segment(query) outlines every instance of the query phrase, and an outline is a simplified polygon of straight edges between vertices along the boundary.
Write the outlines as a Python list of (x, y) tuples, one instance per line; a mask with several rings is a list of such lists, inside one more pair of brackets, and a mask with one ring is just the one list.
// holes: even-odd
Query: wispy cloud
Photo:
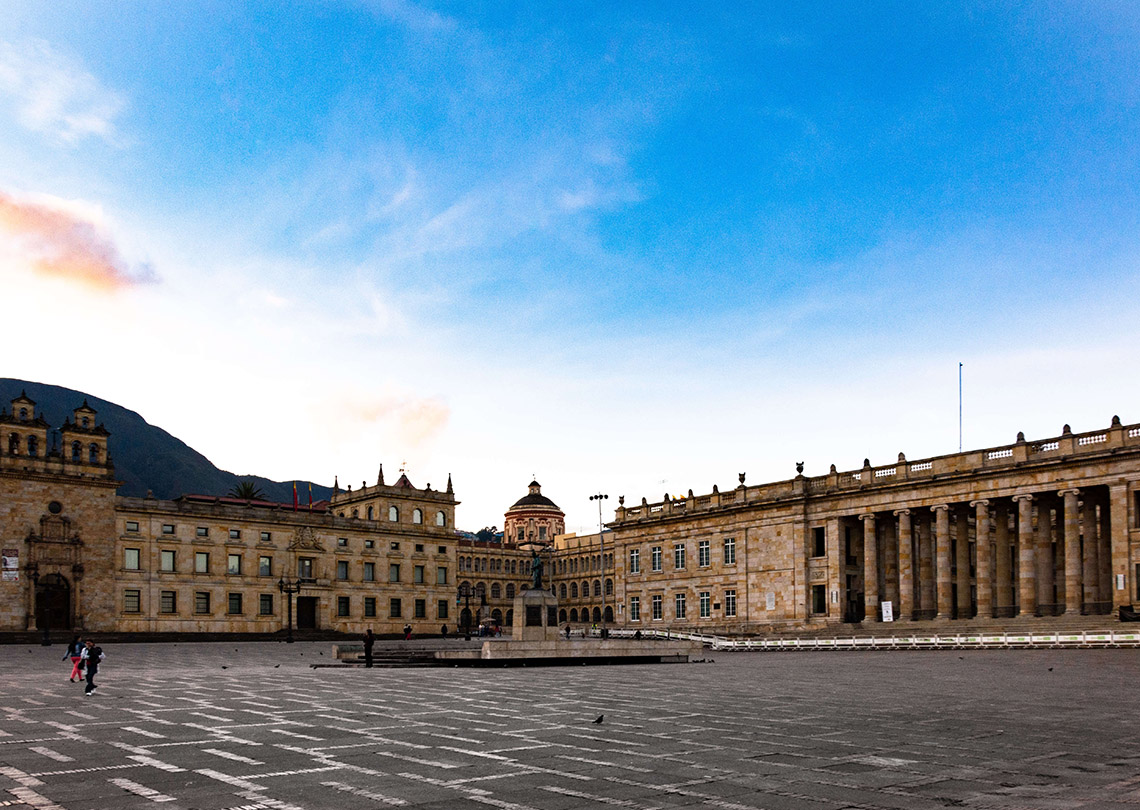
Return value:
[(0, 95), (8, 96), (14, 105), (17, 121), (27, 129), (45, 134), (62, 144), (73, 145), (88, 137), (97, 137), (113, 145), (118, 144), (114, 121), (127, 105), (121, 94), (106, 87), (78, 61), (53, 49), (47, 42), (34, 38), (18, 45), (0, 41)]
[(335, 415), (337, 422), (351, 431), (358, 431), (379, 424), (398, 439), (399, 444), (406, 448), (417, 449), (424, 447), (441, 434), (450, 417), (450, 409), (442, 400), (433, 397), (425, 398), (413, 396), (374, 396), (359, 392), (343, 394), (330, 403), (321, 406), (322, 411)]
[(120, 254), (118, 248), (108, 235), (101, 232), (95, 222), (58, 206), (19, 200), (0, 190), (0, 234), (6, 234), (24, 256), (31, 268), (41, 275), (60, 278), (106, 292), (111, 292), (136, 285), (157, 281), (153, 269), (145, 264), (132, 267)]
[(453, 31), (458, 27), (455, 20), (406, 0), (376, 0), (369, 5), (377, 15), (391, 20), (417, 33), (444, 33)]

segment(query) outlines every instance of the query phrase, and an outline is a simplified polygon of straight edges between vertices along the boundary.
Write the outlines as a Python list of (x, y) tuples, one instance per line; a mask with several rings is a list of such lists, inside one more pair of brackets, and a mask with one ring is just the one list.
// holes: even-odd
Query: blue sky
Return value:
[(3, 373), (81, 388), (136, 409), (228, 469), (286, 478), (374, 480), (376, 464), (407, 465), (417, 484), (455, 478), (463, 526), (496, 524), (535, 473), (578, 530), (597, 522), (588, 493), (658, 498), (665, 493), (789, 477), (800, 459), (811, 473), (957, 449), (957, 363), (965, 363), (965, 445), (979, 446), (1107, 424), (1112, 414), (1139, 423), (1135, 374), (1140, 97), (1140, 7), (1128, 3), (514, 4), (364, 2), (288, 4), (16, 3), (0, 28), (0, 274), (22, 301), (11, 328), (39, 337), (6, 358)]

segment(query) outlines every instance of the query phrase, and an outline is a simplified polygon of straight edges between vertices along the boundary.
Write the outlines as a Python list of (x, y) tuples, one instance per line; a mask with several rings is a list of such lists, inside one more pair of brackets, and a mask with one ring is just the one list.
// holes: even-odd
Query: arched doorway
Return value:
[(578, 613), (577, 609), (572, 608), (570, 612), (570, 622), (578, 622)]
[(601, 621), (601, 613), (600, 608), (594, 607), (592, 615), (592, 621), (596, 623)]
[(497, 625), (501, 625), (503, 622), (502, 620), (503, 618), (501, 610), (495, 607), (492, 612), (491, 617), (493, 622)]
[(469, 628), (473, 625), (471, 609), (465, 608), (461, 611), (460, 620), (460, 627), (465, 629)]
[(71, 589), (69, 581), (58, 573), (51, 573), (39, 578), (36, 584), (35, 599), (35, 616), (37, 630), (70, 629), (72, 625), (71, 618)]
[(604, 620), (611, 623), (614, 621), (613, 610), (612, 606), (606, 605), (604, 612)]

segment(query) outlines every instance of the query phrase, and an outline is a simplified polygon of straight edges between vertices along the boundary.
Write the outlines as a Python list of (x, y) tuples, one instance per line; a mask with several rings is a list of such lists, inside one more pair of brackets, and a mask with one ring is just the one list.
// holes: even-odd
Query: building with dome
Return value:
[(509, 540), (517, 545), (527, 543), (549, 544), (554, 537), (565, 532), (565, 514), (551, 499), (541, 494), (541, 485), (534, 479), (528, 486), (528, 494), (517, 501), (506, 511), (504, 527), (504, 540)]

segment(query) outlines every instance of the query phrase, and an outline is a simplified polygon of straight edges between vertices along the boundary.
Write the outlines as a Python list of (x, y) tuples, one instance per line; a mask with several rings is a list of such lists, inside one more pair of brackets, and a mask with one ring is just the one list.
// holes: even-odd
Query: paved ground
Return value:
[(715, 663), (647, 666), (495, 669), (311, 669), (310, 662), (330, 660), (329, 644), (244, 644), (116, 645), (109, 648), (96, 696), (84, 699), (81, 685), (68, 683), (62, 648), (0, 646), (0, 807), (116, 810), (120, 808), (266, 808), (495, 807), (507, 810), (620, 807), (636, 809), (702, 807), (736, 810), (836, 810), (840, 808), (1140, 808), (1140, 650), (873, 653), (714, 653)]

